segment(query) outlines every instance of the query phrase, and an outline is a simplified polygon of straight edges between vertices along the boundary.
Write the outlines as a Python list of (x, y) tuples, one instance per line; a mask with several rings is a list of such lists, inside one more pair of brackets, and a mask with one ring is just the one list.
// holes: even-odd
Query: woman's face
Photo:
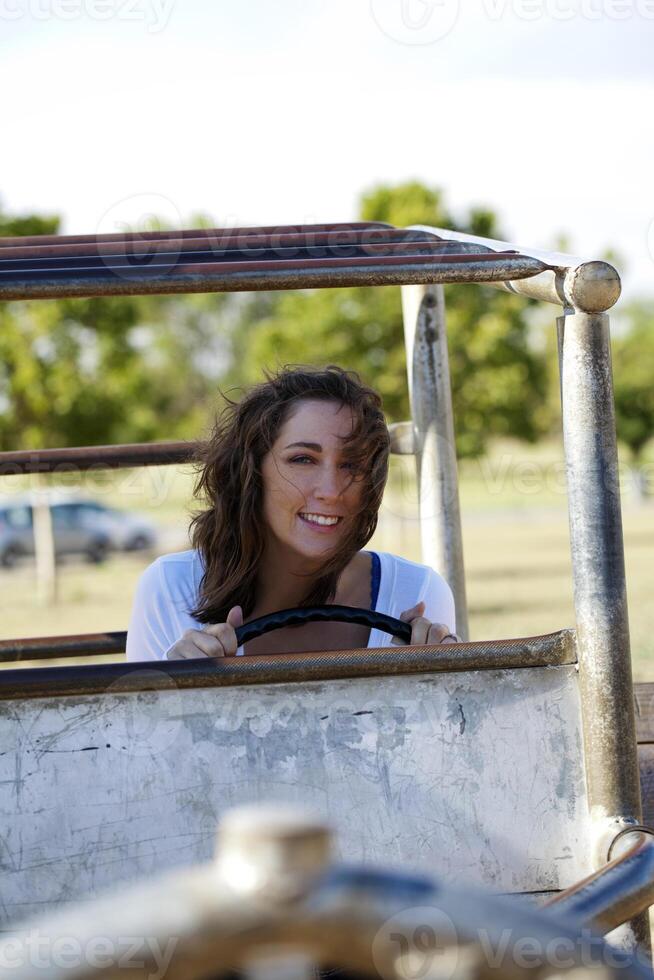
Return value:
[(353, 428), (353, 416), (350, 408), (337, 401), (304, 399), (299, 402), (280, 430), (275, 442), (262, 463), (263, 491), (263, 515), (269, 540), (283, 546), (308, 559), (326, 557), (335, 549), (358, 516), (362, 494), (362, 480), (348, 458), (346, 440)]

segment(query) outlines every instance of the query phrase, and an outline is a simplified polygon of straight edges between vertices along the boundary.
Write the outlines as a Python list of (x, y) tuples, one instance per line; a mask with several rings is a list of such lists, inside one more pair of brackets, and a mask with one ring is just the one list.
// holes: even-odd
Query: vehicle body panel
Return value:
[(4, 929), (15, 918), (90, 896), (111, 885), (131, 881), (169, 867), (193, 864), (211, 857), (217, 820), (228, 807), (259, 800), (303, 803), (326, 815), (336, 828), (347, 859), (414, 868), (454, 881), (477, 881), (507, 892), (541, 892), (567, 887), (591, 870), (588, 853), (589, 823), (581, 743), (581, 714), (575, 665), (236, 686), (179, 689), (170, 676), (144, 665), (143, 670), (158, 677), (159, 690), (121, 693), (120, 680), (103, 695), (8, 700), (0, 703), (0, 743), (13, 747), (0, 758), (0, 798), (5, 832), (2, 844)]

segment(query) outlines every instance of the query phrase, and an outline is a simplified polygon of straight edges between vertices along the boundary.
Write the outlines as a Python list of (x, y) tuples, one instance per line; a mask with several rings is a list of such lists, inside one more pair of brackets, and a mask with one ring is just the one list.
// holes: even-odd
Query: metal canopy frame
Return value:
[[(455, 592), (459, 630), (467, 640), (467, 614), (443, 291), (443, 283), (483, 283), (562, 307), (557, 321), (576, 624), (574, 639), (579, 670), (589, 803), (597, 832), (597, 861), (601, 865), (617, 832), (641, 821), (609, 337), (609, 311), (620, 295), (620, 278), (610, 263), (536, 250), (425, 226), (401, 230), (379, 223), (195, 230), (127, 235), (0, 238), (0, 300), (68, 297), (389, 285), (402, 286), (412, 422), (394, 428), (394, 451), (416, 454), (419, 475), (423, 558), (443, 572)], [(0, 453), (0, 473), (57, 472), (63, 468), (124, 467), (165, 464), (193, 458), (193, 443), (156, 444)], [(114, 665), (79, 668), (44, 668), (3, 673), (13, 697), (105, 690), (113, 678)], [(0, 642), (0, 662), (50, 654), (113, 653), (124, 643), (124, 633)], [(461, 644), (458, 669), (505, 666), (510, 653), (517, 666), (529, 666), (533, 640)], [(237, 679), (225, 668), (221, 684), (287, 679), (283, 668), (260, 660), (247, 664), (247, 679)], [(386, 656), (386, 669), (402, 672), (434, 668), (427, 647), (423, 657), (409, 667), (395, 650)], [(207, 684), (206, 672), (169, 663), (165, 668), (186, 684)], [(549, 649), (569, 649), (560, 632), (549, 639)], [(337, 653), (321, 654), (324, 670), (335, 669)], [(647, 926), (641, 916), (636, 931), (644, 938)], [(289, 676), (304, 668), (294, 660)], [(366, 669), (380, 672), (380, 658)]]

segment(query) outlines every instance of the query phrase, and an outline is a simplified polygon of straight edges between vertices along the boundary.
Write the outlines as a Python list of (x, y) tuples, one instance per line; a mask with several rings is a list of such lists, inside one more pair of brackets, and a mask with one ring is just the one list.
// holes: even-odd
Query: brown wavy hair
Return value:
[(201, 623), (224, 622), (231, 607), (240, 605), (246, 618), (254, 607), (257, 573), (264, 546), (262, 507), (263, 495), (262, 462), (297, 402), (304, 399), (335, 400), (352, 409), (354, 425), (344, 450), (355, 468), (353, 478), (363, 480), (360, 511), (336, 552), (327, 559), (319, 577), (308, 591), (301, 605), (323, 604), (333, 599), (340, 573), (374, 534), (387, 475), (390, 442), (380, 396), (353, 372), (331, 365), (323, 369), (287, 366), (275, 374), (266, 374), (266, 381), (253, 387), (237, 402), (223, 394), (225, 405), (216, 418), (211, 436), (200, 446), (196, 458), (199, 468), (194, 495), (204, 501), (208, 508), (192, 517), (190, 539), (200, 554), (204, 568), (198, 603), (192, 614)]

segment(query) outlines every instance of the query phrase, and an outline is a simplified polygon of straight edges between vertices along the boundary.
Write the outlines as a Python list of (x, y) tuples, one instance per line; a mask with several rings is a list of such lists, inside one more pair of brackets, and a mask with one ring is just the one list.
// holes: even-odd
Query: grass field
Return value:
[[(553, 444), (531, 450), (507, 443), (500, 446), (486, 459), (461, 465), (460, 477), (470, 626), (472, 639), (532, 635), (574, 625), (565, 489), (559, 447)], [(69, 559), (58, 568), (58, 602), (52, 606), (40, 606), (35, 599), (35, 571), (32, 563), (0, 573), (2, 601), (2, 635), (6, 638), (126, 629), (133, 592), (138, 576), (153, 555), (116, 555), (100, 568)], [(189, 468), (164, 468), (89, 475), (83, 488), (106, 502), (148, 513), (161, 527), (160, 552), (186, 547), (186, 523), (191, 504), (192, 474)], [(654, 502), (639, 503), (624, 479), (623, 488), (623, 513), (634, 674), (637, 680), (654, 680), (654, 610), (649, 595), (654, 544)], [(413, 460), (397, 459), (372, 546), (420, 560), (415, 484), (412, 475)], [(25, 482), (11, 477), (3, 482), (2, 491), (22, 488)]]

